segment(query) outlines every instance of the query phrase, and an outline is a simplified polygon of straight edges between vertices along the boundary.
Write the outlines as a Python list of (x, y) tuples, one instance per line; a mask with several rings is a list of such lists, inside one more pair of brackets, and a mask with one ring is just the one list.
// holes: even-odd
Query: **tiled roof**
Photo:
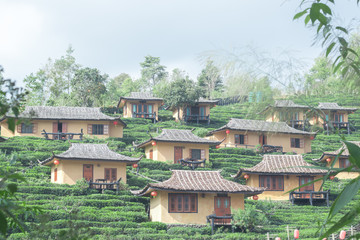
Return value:
[(106, 144), (92, 144), (72, 143), (69, 149), (61, 154), (57, 154), (50, 158), (42, 162), (42, 164), (49, 162), (53, 159), (56, 158), (60, 159), (89, 160), (114, 161), (125, 162), (130, 164), (138, 162), (140, 159), (136, 158), (128, 157), (110, 150)]
[[(343, 146), (337, 150), (336, 151), (328, 152), (324, 152), (320, 158), (318, 159), (312, 159), (315, 161), (323, 161), (328, 156), (334, 156), (338, 155), (341, 151), (341, 150), (345, 149), (344, 150), (340, 156), (343, 157), (347, 157), (349, 156), (349, 152), (348, 149), (344, 143), (343, 142)], [(360, 147), (360, 141), (348, 141), (350, 142)]]
[(156, 141), (163, 142), (172, 142), (187, 143), (208, 144), (213, 145), (217, 145), (221, 143), (220, 141), (209, 140), (204, 138), (199, 137), (195, 135), (189, 130), (168, 129), (163, 129), (161, 134), (159, 136), (155, 137), (152, 138), (144, 142), (139, 144), (137, 147), (143, 147), (148, 143), (154, 140)]
[(164, 99), (156, 97), (155, 97), (149, 92), (132, 92), (131, 91), (130, 96), (126, 97), (121, 97), (121, 98), (129, 100), (154, 100), (161, 101)]
[(249, 168), (240, 169), (234, 177), (239, 177), (243, 173), (247, 173), (270, 174), (276, 174), (285, 175), (292, 174), (315, 175), (324, 175), (328, 172), (326, 170), (303, 167), (306, 166), (315, 166), (310, 164), (303, 160), (302, 155), (264, 155), (262, 161), (253, 167)]
[[(24, 111), (18, 116), (21, 118), (43, 119), (60, 120), (105, 120), (103, 121), (109, 120), (113, 121), (114, 120), (121, 121), (122, 124), (125, 125), (119, 118), (111, 117), (101, 112), (100, 108), (82, 107), (62, 107), (40, 106), (26, 106)], [(13, 117), (10, 114), (9, 117)]]
[(278, 107), (295, 108), (309, 108), (308, 106), (296, 104), (291, 100), (276, 100), (274, 106), (274, 107)]
[(336, 103), (322, 102), (320, 102), (317, 108), (323, 110), (340, 110), (351, 111), (355, 111), (358, 109), (356, 108), (348, 108), (340, 106)]
[(211, 103), (215, 104), (220, 100), (216, 100), (208, 99), (201, 98), (195, 102), (198, 103)]
[(259, 120), (255, 120), (241, 119), (231, 118), (231, 120), (225, 125), (224, 126), (209, 133), (210, 135), (213, 133), (224, 130), (228, 129), (232, 130), (247, 131), (264, 132), (283, 133), (296, 134), (308, 135), (312, 135), (316, 134), (313, 132), (309, 132), (298, 130), (289, 126), (284, 122), (270, 122)]
[(220, 171), (201, 171), (179, 170), (172, 170), (172, 176), (167, 180), (163, 182), (159, 183), (149, 183), (144, 189), (137, 191), (133, 191), (133, 194), (138, 195), (144, 195), (148, 193), (153, 189), (158, 190), (176, 191), (187, 192), (200, 192), (223, 193), (242, 193), (251, 195), (255, 195), (263, 192), (265, 188), (258, 188), (247, 186), (234, 182), (225, 179), (221, 176)]

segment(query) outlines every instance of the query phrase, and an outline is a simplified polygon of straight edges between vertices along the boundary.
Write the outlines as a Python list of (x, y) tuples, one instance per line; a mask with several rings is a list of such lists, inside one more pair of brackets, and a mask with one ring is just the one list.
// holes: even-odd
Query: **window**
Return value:
[(299, 138), (291, 138), (291, 148), (304, 148), (304, 140)]
[(103, 135), (104, 133), (104, 125), (102, 124), (93, 124), (92, 127), (92, 134), (97, 135)]
[(197, 211), (197, 194), (196, 194), (169, 193), (168, 197), (169, 201), (169, 212), (184, 213), (196, 213)]
[(117, 179), (117, 168), (105, 168), (104, 171), (105, 169), (104, 177), (107, 181), (111, 182), (115, 182)]
[(282, 191), (284, 190), (284, 177), (282, 176), (266, 175), (268, 176), (259, 176), (260, 180), (260, 187), (264, 187), (268, 189), (265, 190)]
[(352, 165), (351, 164), (351, 163), (348, 158), (342, 158), (340, 159), (339, 160), (339, 164), (340, 168), (346, 168)]
[(21, 123), (21, 133), (33, 133), (33, 124), (31, 124)]
[(235, 144), (245, 144), (245, 135), (240, 135), (236, 134), (235, 137)]
[(342, 114), (334, 114), (334, 121), (337, 122), (343, 122), (344, 120), (344, 115)]
[(202, 159), (201, 154), (202, 150), (200, 149), (191, 149), (191, 158), (194, 159)]

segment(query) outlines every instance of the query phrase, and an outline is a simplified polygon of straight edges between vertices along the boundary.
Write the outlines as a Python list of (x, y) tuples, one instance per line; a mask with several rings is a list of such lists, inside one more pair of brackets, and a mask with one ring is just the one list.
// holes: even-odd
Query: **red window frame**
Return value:
[(260, 175), (259, 178), (259, 187), (263, 187), (267, 188), (266, 191), (283, 191), (284, 189), (284, 176), (274, 175)]
[(197, 194), (193, 193), (169, 193), (168, 196), (168, 212), (171, 213), (197, 213), (198, 211), (198, 199)]

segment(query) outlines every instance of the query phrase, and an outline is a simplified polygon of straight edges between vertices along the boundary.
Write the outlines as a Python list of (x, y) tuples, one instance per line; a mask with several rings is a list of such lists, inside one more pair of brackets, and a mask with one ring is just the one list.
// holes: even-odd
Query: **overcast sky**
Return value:
[[(0, 0), (0, 64), (5, 68), (5, 76), (17, 80), (20, 84), (24, 77), (44, 66), (48, 58), (56, 59), (63, 55), (70, 43), (75, 50), (74, 55), (79, 63), (84, 66), (97, 68), (103, 73), (107, 73), (112, 77), (124, 72), (138, 78), (140, 70), (139, 63), (143, 61), (146, 55), (161, 57), (161, 62), (170, 71), (175, 68), (180, 68), (188, 72), (195, 79), (203, 67), (198, 59), (203, 52), (224, 49), (228, 50), (249, 45), (270, 52), (285, 50), (296, 52), (297, 57), (307, 62), (311, 66), (313, 59), (321, 53), (320, 46), (312, 46), (314, 34), (311, 30), (305, 28), (302, 21), (292, 21), (300, 0), (168, 0), (70, 0), (32, 1)], [(336, 1), (338, 15), (347, 18), (342, 20), (347, 23), (350, 18), (359, 16), (360, 10), (355, 0)]]

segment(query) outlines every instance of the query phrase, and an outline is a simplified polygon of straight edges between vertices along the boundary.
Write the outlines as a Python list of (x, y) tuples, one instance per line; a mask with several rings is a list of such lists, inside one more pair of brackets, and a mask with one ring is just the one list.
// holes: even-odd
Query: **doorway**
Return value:
[[(230, 216), (231, 214), (231, 201), (230, 197), (226, 196), (215, 196), (214, 199), (214, 208), (216, 216)], [(220, 224), (229, 224), (231, 223), (231, 219), (215, 219), (215, 223)]]
[(93, 181), (93, 165), (91, 164), (84, 164), (83, 167), (83, 178), (87, 181)]

